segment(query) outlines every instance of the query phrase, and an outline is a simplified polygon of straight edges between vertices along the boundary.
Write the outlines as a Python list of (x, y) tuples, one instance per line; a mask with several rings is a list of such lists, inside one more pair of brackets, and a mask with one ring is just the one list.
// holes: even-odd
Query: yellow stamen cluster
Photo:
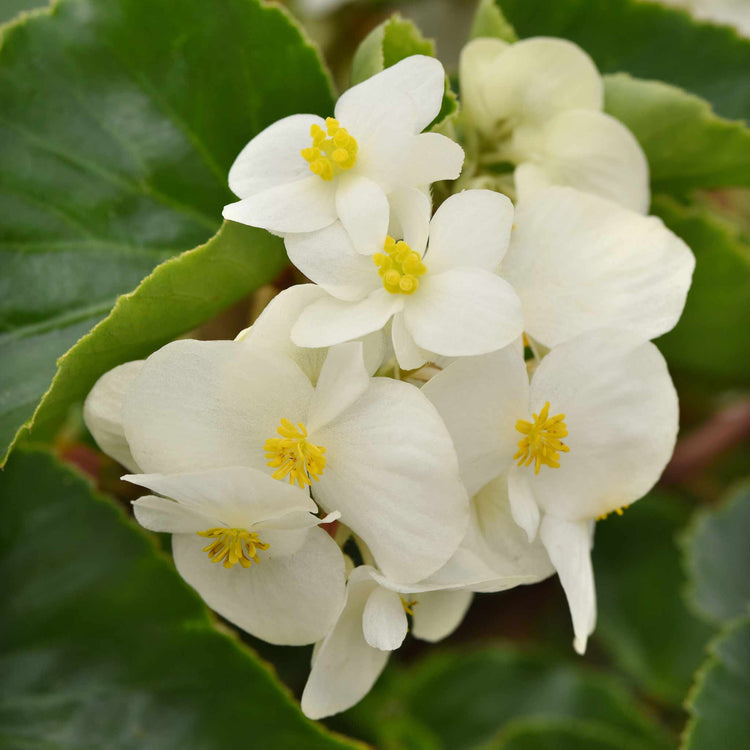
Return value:
[(326, 463), (325, 448), (314, 444), (307, 440), (308, 435), (304, 424), (300, 422), (296, 426), (287, 419), (282, 418), (277, 431), (280, 437), (276, 438), (269, 438), (265, 443), (264, 448), (268, 461), (267, 465), (277, 469), (272, 475), (274, 479), (282, 479), (288, 476), (290, 484), (296, 483), (302, 488), (312, 483), (310, 477), (317, 481), (322, 474)]
[(617, 516), (622, 516), (624, 512), (630, 505), (626, 505), (609, 512), (596, 517), (596, 521), (605, 520), (613, 511)]
[(392, 294), (404, 294), (409, 295), (415, 292), (420, 284), (418, 278), (426, 273), (427, 269), (417, 252), (413, 251), (405, 241), (397, 241), (389, 236), (385, 239), (384, 252), (373, 254), (373, 261), (377, 267), (385, 289)]
[(535, 474), (538, 474), (543, 464), (552, 468), (559, 468), (560, 452), (569, 452), (569, 447), (562, 443), (561, 439), (569, 435), (564, 420), (565, 414), (558, 414), (549, 418), (550, 405), (548, 401), (539, 414), (533, 414), (534, 423), (524, 420), (517, 420), (516, 429), (525, 436), (518, 442), (519, 450), (513, 458), (518, 460), (518, 466), (528, 466), (535, 463)]
[(414, 614), (414, 607), (419, 603), (416, 599), (408, 601), (403, 597), (400, 597), (403, 609), (406, 614), (413, 616)]
[(310, 129), (310, 134), (312, 138), (312, 146), (301, 150), (301, 154), (308, 163), (311, 171), (326, 181), (330, 181), (339, 171), (351, 169), (355, 165), (358, 149), (357, 141), (350, 135), (346, 129), (341, 127), (336, 119), (329, 117), (326, 121), (327, 132), (317, 124), (313, 124)]
[(215, 527), (205, 531), (197, 532), (198, 536), (216, 540), (202, 550), (207, 553), (211, 563), (223, 562), (223, 566), (228, 569), (238, 563), (244, 568), (249, 568), (254, 561), (257, 565), (260, 561), (257, 554), (257, 550), (267, 550), (270, 545), (261, 542), (258, 534), (244, 529), (220, 527)]

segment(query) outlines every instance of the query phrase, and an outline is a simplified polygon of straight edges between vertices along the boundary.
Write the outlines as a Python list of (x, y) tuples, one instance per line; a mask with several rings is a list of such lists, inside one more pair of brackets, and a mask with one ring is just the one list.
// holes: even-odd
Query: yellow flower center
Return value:
[(312, 146), (301, 150), (302, 157), (308, 162), (311, 172), (326, 181), (330, 181), (339, 171), (351, 169), (355, 165), (358, 148), (357, 141), (350, 135), (346, 129), (341, 127), (336, 119), (329, 117), (326, 121), (327, 132), (317, 124), (313, 124), (310, 129), (310, 134), (312, 138)]
[(414, 607), (418, 604), (418, 600), (415, 599), (407, 601), (403, 596), (400, 598), (404, 612), (409, 615), (414, 616)]
[(373, 254), (373, 260), (378, 269), (378, 273), (382, 280), (384, 288), (391, 294), (404, 294), (409, 295), (415, 292), (419, 285), (419, 277), (425, 274), (427, 270), (418, 253), (412, 250), (408, 244), (403, 241), (397, 241), (389, 236), (385, 239), (384, 252)]
[(525, 436), (518, 442), (519, 450), (513, 458), (518, 460), (518, 466), (535, 464), (535, 474), (538, 474), (543, 464), (552, 468), (559, 468), (560, 452), (569, 452), (569, 447), (563, 444), (561, 439), (569, 435), (564, 420), (565, 414), (558, 414), (549, 418), (550, 405), (548, 401), (539, 414), (533, 414), (534, 423), (524, 420), (517, 420), (516, 429)]
[(272, 475), (274, 479), (282, 479), (288, 476), (290, 484), (296, 483), (302, 488), (311, 484), (310, 477), (317, 481), (322, 474), (326, 463), (325, 448), (314, 444), (307, 440), (307, 432), (304, 424), (300, 422), (296, 426), (287, 419), (282, 418), (277, 431), (280, 437), (269, 438), (265, 443), (264, 448), (268, 461), (267, 465), (277, 469)]
[(254, 561), (257, 565), (260, 561), (257, 555), (257, 550), (267, 550), (270, 545), (261, 542), (258, 534), (245, 529), (220, 527), (215, 527), (205, 531), (197, 532), (198, 536), (215, 540), (202, 550), (207, 553), (211, 563), (223, 562), (223, 566), (228, 569), (239, 563), (245, 568), (249, 567)]
[(630, 506), (626, 505), (612, 511), (605, 513), (601, 515), (596, 518), (597, 521), (605, 520), (613, 512), (619, 516), (623, 515), (625, 509), (626, 509)]

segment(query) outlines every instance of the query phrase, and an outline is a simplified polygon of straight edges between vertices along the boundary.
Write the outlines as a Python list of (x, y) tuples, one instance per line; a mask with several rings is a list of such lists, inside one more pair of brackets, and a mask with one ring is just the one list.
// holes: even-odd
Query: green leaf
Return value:
[(688, 596), (699, 612), (712, 621), (720, 623), (747, 613), (750, 606), (750, 547), (747, 542), (750, 537), (750, 481), (733, 492), (723, 506), (717, 509), (705, 511), (697, 515), (682, 540), (683, 553), (689, 581)]
[[(357, 49), (352, 62), (351, 81), (352, 85), (359, 83), (404, 59), (413, 55), (435, 56), (435, 45), (433, 40), (425, 39), (417, 27), (411, 22), (398, 14), (394, 14), (370, 32)], [(456, 98), (446, 77), (445, 91), (441, 109), (432, 126), (439, 125), (456, 112), (458, 107)]]
[(470, 33), (470, 38), (487, 37), (498, 38), (510, 43), (518, 40), (516, 33), (503, 14), (496, 0), (480, 0), (473, 21)]
[(482, 750), (630, 750), (633, 746), (631, 739), (623, 735), (587, 721), (567, 719), (541, 720), (511, 722), (495, 741), (482, 748)]
[(3, 748), (93, 748), (153, 750), (214, 749), (242, 746), (331, 750), (355, 746), (326, 733), (305, 718), (269, 669), (235, 638), (214, 628), (202, 603), (143, 532), (108, 500), (95, 494), (88, 482), (43, 453), (16, 451), (5, 470), (0, 487), (3, 522), (0, 528), (0, 600), (3, 616), (0, 621), (0, 743)]
[(435, 746), (446, 750), (467, 750), (494, 744), (503, 731), (517, 721), (538, 723), (562, 720), (580, 720), (609, 736), (615, 736), (631, 748), (669, 748), (669, 738), (647, 717), (617, 681), (576, 664), (558, 662), (538, 654), (524, 653), (508, 647), (496, 646), (474, 651), (448, 651), (432, 654), (406, 671), (390, 673), (390, 682), (346, 715), (352, 724), (363, 726), (374, 734), (377, 746), (389, 749), (404, 746), (393, 742), (392, 727), (394, 723), (408, 730), (408, 736), (421, 738), (420, 748), (431, 748), (429, 738), (439, 738)]
[(726, 120), (717, 116), (707, 102), (674, 86), (655, 81), (641, 81), (624, 74), (605, 76), (605, 110), (625, 124), (636, 136), (648, 157), (653, 192), (686, 193), (692, 189), (750, 185), (750, 130), (743, 123)]
[(593, 641), (607, 651), (621, 670), (632, 677), (644, 690), (657, 699), (679, 705), (691, 684), (692, 676), (701, 661), (704, 647), (714, 630), (691, 612), (682, 597), (685, 581), (674, 537), (685, 521), (685, 514), (666, 495), (652, 494), (625, 510), (622, 516), (613, 515), (598, 523), (593, 554), (599, 615)]
[(727, 627), (709, 647), (710, 657), (697, 677), (696, 683), (687, 703), (691, 718), (686, 730), (681, 747), (685, 750), (714, 750), (746, 747), (750, 734), (750, 714), (747, 709), (750, 696), (750, 619), (743, 618)]
[(47, 3), (43, 0), (4, 0), (0, 8), (0, 23), (4, 23), (14, 18), (22, 12), (26, 12), (38, 9), (44, 7)]
[(0, 389), (0, 454), (31, 413), (53, 375), (55, 360), (110, 310), (119, 295), (132, 289), (162, 260), (208, 240), (221, 226), (221, 206), (234, 199), (227, 187), (227, 169), (249, 139), (275, 120), (298, 111), (330, 114), (333, 104), (329, 81), (316, 52), (283, 10), (254, 0), (224, 0), (219, 10), (200, 0), (106, 0), (61, 0), (52, 7), (3, 28), (0, 52), (0, 212), (4, 219), (0, 235), (0, 359), (24, 365), (2, 375)]
[(725, 117), (750, 120), (750, 40), (744, 39), (732, 28), (694, 21), (685, 10), (665, 7), (658, 3), (635, 0), (522, 0), (496, 0), (505, 17), (520, 37), (541, 36), (565, 37), (580, 45), (591, 55), (602, 73), (626, 72), (639, 78), (662, 80), (689, 90), (712, 103), (717, 112)]
[(696, 256), (696, 268), (683, 315), (675, 329), (658, 340), (658, 345), (672, 366), (707, 378), (742, 384), (750, 374), (750, 339), (740, 323), (750, 308), (750, 249), (742, 239), (737, 227), (717, 217), (699, 205), (683, 206), (671, 200), (661, 198), (653, 202), (652, 211), (663, 219), (666, 225), (690, 246)]
[[(168, 261), (155, 269), (133, 292), (121, 297), (108, 316), (85, 335), (59, 360), (57, 373), (37, 409), (29, 428), (34, 438), (48, 437), (64, 416), (70, 404), (83, 399), (99, 377), (118, 364), (143, 357), (214, 315), (258, 286), (274, 278), (287, 263), (282, 240), (264, 231), (227, 221), (220, 231), (207, 243)], [(7, 370), (16, 370), (25, 364), (12, 359)]]

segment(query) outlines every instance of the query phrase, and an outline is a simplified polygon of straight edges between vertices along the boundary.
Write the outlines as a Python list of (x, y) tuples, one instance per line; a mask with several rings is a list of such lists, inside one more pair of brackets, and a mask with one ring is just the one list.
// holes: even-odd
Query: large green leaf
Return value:
[(486, 746), (505, 746), (495, 744), (516, 721), (538, 725), (550, 722), (585, 722), (588, 727), (633, 748), (665, 748), (670, 746), (669, 738), (644, 714), (617, 681), (573, 663), (565, 663), (537, 654), (524, 653), (508, 647), (496, 646), (473, 651), (448, 651), (431, 655), (407, 671), (391, 673), (389, 682), (345, 716), (352, 725), (365, 729), (378, 747), (387, 749), (413, 746), (449, 750), (467, 750)]
[(699, 674), (687, 705), (691, 718), (685, 733), (682, 746), (683, 750), (732, 750), (746, 747), (750, 736), (750, 715), (748, 708), (750, 697), (750, 619), (744, 618), (727, 627), (709, 647), (710, 657)]
[(45, 0), (4, 0), (0, 7), (0, 23), (4, 23), (12, 19), (22, 12), (34, 10), (46, 6)]
[(0, 620), (0, 745), (4, 748), (83, 748), (115, 750), (180, 750), (194, 748), (223, 750), (234, 747), (331, 749), (354, 746), (323, 732), (304, 717), (267, 667), (230, 635), (214, 628), (203, 604), (141, 530), (108, 500), (93, 493), (89, 483), (42, 452), (15, 451), (5, 471), (0, 486), (3, 522), (0, 526), (0, 600), (3, 616)]
[(633, 132), (646, 152), (650, 167), (652, 190), (658, 192), (685, 193), (695, 188), (707, 188), (750, 185), (750, 130), (743, 123), (726, 120), (717, 116), (707, 102), (674, 86), (655, 81), (645, 81), (634, 79), (625, 74), (605, 76), (605, 110), (620, 120)]
[(694, 615), (681, 597), (685, 581), (674, 536), (685, 522), (685, 514), (668, 496), (652, 494), (626, 510), (621, 517), (614, 515), (597, 524), (593, 556), (598, 604), (598, 615), (594, 641), (612, 656), (619, 667), (655, 698), (678, 705), (687, 693), (694, 672), (701, 662), (704, 647), (714, 630)]
[(541, 721), (512, 721), (493, 742), (482, 748), (482, 750), (629, 750), (634, 747), (630, 738), (588, 721), (567, 719), (557, 719)]
[(741, 324), (750, 308), (750, 250), (736, 226), (718, 218), (700, 205), (683, 206), (671, 200), (663, 198), (654, 201), (652, 211), (662, 218), (668, 227), (685, 240), (696, 256), (696, 268), (683, 315), (675, 329), (657, 341), (671, 366), (710, 378), (741, 384), (750, 376), (750, 338)]
[(744, 39), (732, 28), (696, 22), (684, 10), (666, 7), (658, 3), (631, 0), (497, 0), (498, 6), (520, 37), (555, 36), (568, 38), (581, 46), (592, 56), (602, 73), (626, 72), (641, 78), (662, 80), (689, 90), (711, 102), (719, 114), (729, 118), (750, 119), (750, 40)]
[(689, 583), (688, 596), (701, 613), (713, 621), (723, 622), (747, 613), (750, 606), (750, 544), (750, 483), (746, 483), (731, 495), (720, 509), (702, 512), (694, 520), (688, 532), (682, 540), (685, 564), (688, 574)]
[(129, 291), (163, 259), (207, 240), (220, 227), (222, 206), (232, 199), (225, 180), (230, 165), (242, 146), (263, 127), (295, 111), (329, 114), (333, 105), (329, 82), (316, 53), (284, 11), (255, 0), (221, 0), (209, 4), (201, 0), (60, 0), (53, 8), (4, 27), (0, 52), (0, 212), (4, 218), (0, 232), (0, 357), (4, 362), (0, 394), (0, 453), (33, 410), (54, 373), (55, 360), (110, 310), (119, 294)]
[[(432, 40), (424, 38), (418, 28), (410, 21), (395, 14), (370, 32), (357, 49), (352, 64), (351, 81), (353, 85), (361, 82), (407, 57), (417, 54), (435, 57), (435, 45)], [(438, 125), (457, 111), (457, 100), (447, 80), (441, 109), (432, 125)]]
[[(141, 358), (217, 313), (261, 284), (273, 278), (287, 263), (281, 239), (261, 230), (227, 221), (220, 231), (209, 242), (168, 261), (154, 270), (133, 292), (121, 297), (107, 317), (86, 334), (59, 360), (57, 373), (34, 415), (30, 428), (33, 437), (46, 437), (59, 424), (70, 404), (84, 398), (99, 376), (120, 363)], [(17, 372), (29, 366), (22, 359), (14, 356), (8, 361), (8, 369)]]

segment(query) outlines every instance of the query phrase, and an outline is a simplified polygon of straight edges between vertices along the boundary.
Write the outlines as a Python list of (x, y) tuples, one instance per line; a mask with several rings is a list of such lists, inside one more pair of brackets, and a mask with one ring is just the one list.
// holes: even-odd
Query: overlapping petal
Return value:
[(665, 333), (675, 325), (683, 309), (695, 262), (691, 250), (656, 217), (645, 217), (607, 200), (569, 188), (551, 187), (518, 206), (516, 212), (516, 228), (512, 234), (510, 249), (501, 266), (501, 275), (508, 280), (521, 299), (526, 332), (545, 346), (552, 347), (588, 330), (605, 327), (627, 329), (647, 340)]

